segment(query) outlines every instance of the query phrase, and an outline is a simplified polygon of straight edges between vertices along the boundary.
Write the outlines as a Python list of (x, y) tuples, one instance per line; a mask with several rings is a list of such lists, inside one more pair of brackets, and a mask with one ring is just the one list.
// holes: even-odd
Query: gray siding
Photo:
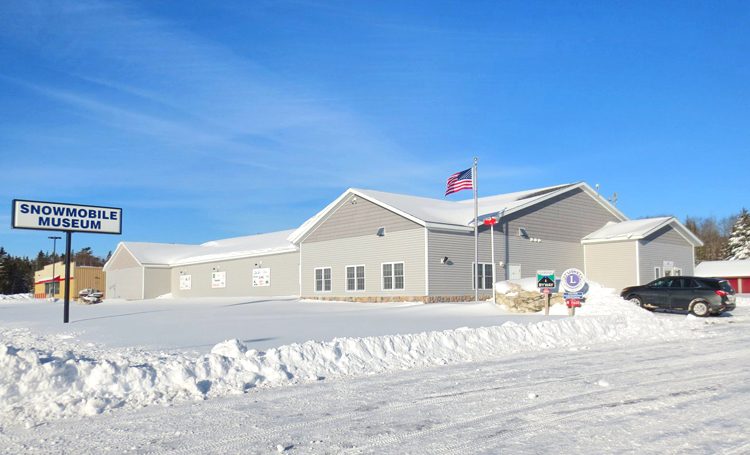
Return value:
[(663, 267), (663, 261), (672, 261), (675, 267), (682, 269), (682, 275), (691, 275), (694, 273), (693, 252), (693, 247), (689, 242), (669, 225), (653, 234), (646, 239), (639, 241), (640, 275), (640, 284), (648, 283), (654, 279), (654, 267)]
[(581, 189), (576, 189), (505, 217), (501, 221), (503, 228), (507, 227), (510, 237), (518, 238), (518, 228), (524, 228), (530, 237), (542, 239), (543, 242), (551, 241), (577, 243), (585, 236), (601, 228), (609, 221), (621, 221)]
[(360, 197), (356, 198), (356, 204), (352, 204), (353, 197), (350, 197), (322, 224), (303, 241), (309, 243), (354, 237), (375, 236), (380, 227), (386, 227), (386, 234), (406, 230), (423, 228), (418, 224), (368, 201)]
[[(302, 296), (316, 298), (347, 298), (382, 297), (425, 296), (425, 229), (413, 223), (419, 229), (399, 230), (391, 230), (389, 224), (387, 234), (381, 238), (373, 231), (366, 231), (367, 235), (356, 237), (349, 236), (310, 243), (309, 239), (302, 242), (301, 249)], [(382, 290), (381, 275), (381, 264), (388, 262), (404, 262), (405, 290)], [(365, 291), (345, 291), (345, 280), (346, 266), (365, 265)], [(330, 267), (332, 275), (332, 292), (314, 292), (314, 270), (321, 267)], [(374, 220), (369, 220), (370, 225), (375, 226), (384, 225)]]
[(592, 244), (585, 245), (586, 268), (584, 272), (588, 280), (596, 282), (604, 286), (614, 288), (619, 292), (622, 288), (638, 284), (636, 248), (636, 242), (632, 241), (620, 242)]
[[(294, 252), (230, 260), (224, 260), (210, 263), (176, 266), (171, 269), (171, 289), (174, 296), (179, 298), (200, 297), (286, 296), (299, 295), (299, 252)], [(253, 270), (257, 268), (270, 268), (271, 278), (271, 286), (252, 286)], [(220, 272), (226, 272), (226, 288), (212, 288), (211, 278), (214, 267), (218, 267)], [(191, 290), (180, 290), (180, 275), (191, 275)]]
[(170, 280), (171, 272), (169, 268), (147, 268), (145, 269), (144, 280), (144, 299), (152, 299), (171, 292), (171, 285)]
[(116, 253), (110, 260), (108, 266), (108, 270), (115, 270), (128, 269), (141, 266), (132, 254), (128, 250), (123, 247), (116, 251)]
[(107, 286), (106, 293), (108, 299), (122, 299), (133, 300), (142, 299), (143, 285), (143, 267), (134, 267), (132, 268), (114, 270), (110, 269), (106, 274), (106, 282)]
[[(558, 274), (569, 268), (585, 269), (583, 246), (580, 242), (581, 238), (600, 228), (610, 221), (620, 221), (615, 216), (582, 190), (577, 189), (518, 212), (501, 218), (500, 224), (495, 227), (495, 263), (503, 262), (508, 265), (520, 265), (522, 278), (535, 277), (538, 269), (554, 269)], [(473, 232), (431, 230), (429, 234), (429, 294), (439, 296), (473, 294), (471, 265), (474, 261), (474, 247)], [(479, 262), (492, 262), (491, 251), (490, 227), (479, 226)], [(496, 273), (498, 281), (507, 279), (507, 267), (498, 267)], [(518, 235), (519, 229), (523, 227), (531, 238), (538, 238), (542, 242), (534, 242)], [(449, 264), (441, 264), (440, 259), (446, 256), (450, 259)], [(480, 290), (480, 294), (491, 294)]]
[[(428, 252), (429, 276), (429, 296), (467, 296), (474, 295), (474, 291), (472, 279), (473, 275), (472, 265), (475, 261), (474, 252), (474, 232), (447, 231), (443, 230), (430, 230), (428, 234), (429, 248)], [(479, 256), (479, 263), (492, 263), (489, 230), (483, 227), (480, 233)], [(479, 295), (490, 296), (492, 291), (479, 289)], [(500, 258), (497, 249), (500, 243), (496, 243), (496, 257)], [(445, 257), (450, 258), (445, 264), (440, 261)]]
[[(566, 268), (577, 268), (581, 270), (585, 269), (583, 246), (580, 242), (583, 237), (603, 227), (608, 221), (621, 221), (581, 189), (577, 189), (543, 202), (534, 206), (502, 218), (499, 226), (503, 255), (496, 260), (511, 264), (520, 264), (522, 278), (535, 277), (538, 269), (551, 269), (561, 274)], [(541, 239), (540, 243), (518, 236), (519, 228), (523, 228), (530, 238)], [(498, 269), (498, 280), (506, 278), (504, 269)]]

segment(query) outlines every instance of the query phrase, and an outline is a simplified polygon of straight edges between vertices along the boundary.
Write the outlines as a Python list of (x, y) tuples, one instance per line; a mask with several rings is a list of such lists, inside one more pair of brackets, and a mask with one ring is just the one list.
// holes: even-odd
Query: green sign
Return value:
[(537, 288), (554, 288), (556, 283), (555, 278), (555, 274), (554, 270), (537, 270)]

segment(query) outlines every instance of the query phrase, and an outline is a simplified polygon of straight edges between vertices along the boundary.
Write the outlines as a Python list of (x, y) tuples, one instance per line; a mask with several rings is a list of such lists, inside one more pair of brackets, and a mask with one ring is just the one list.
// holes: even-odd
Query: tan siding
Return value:
[(586, 266), (585, 273), (588, 280), (596, 282), (604, 286), (616, 289), (618, 293), (623, 287), (637, 285), (636, 258), (636, 241), (593, 244), (585, 245)]
[(75, 290), (75, 297), (77, 297), (77, 293), (82, 289), (89, 288), (99, 290), (105, 293), (104, 298), (106, 298), (106, 274), (103, 272), (101, 267), (77, 267), (75, 270), (76, 285)]
[(123, 247), (118, 249), (117, 248), (115, 255), (110, 259), (109, 263), (108, 270), (115, 270), (128, 269), (136, 267), (140, 267), (140, 265), (133, 255), (125, 248)]
[[(173, 296), (183, 298), (191, 297), (282, 296), (299, 295), (299, 252), (293, 252), (288, 253), (207, 263), (173, 267), (171, 273), (171, 287)], [(271, 268), (271, 285), (266, 287), (253, 287), (252, 282), (253, 268)], [(211, 288), (211, 277), (213, 269), (218, 266), (220, 271), (226, 272), (226, 288)], [(191, 290), (179, 290), (180, 275), (191, 275)]]
[(370, 236), (375, 237), (379, 227), (386, 227), (386, 234), (413, 229), (422, 229), (420, 225), (414, 222), (359, 197), (356, 198), (356, 204), (352, 204), (353, 197), (350, 197), (322, 224), (304, 240), (308, 244), (316, 242), (355, 237)]
[[(377, 237), (374, 233), (359, 237), (347, 237), (315, 242), (303, 241), (301, 248), (302, 297), (332, 297), (355, 298), (369, 296), (375, 297), (404, 296), (425, 296), (425, 245), (423, 228), (415, 229), (395, 231), (391, 230), (383, 237)], [(404, 262), (405, 289), (399, 290), (383, 291), (381, 283), (381, 264), (387, 262)], [(365, 291), (349, 292), (345, 291), (345, 278), (346, 266), (365, 265)], [(332, 277), (332, 292), (314, 292), (314, 268), (331, 267)]]

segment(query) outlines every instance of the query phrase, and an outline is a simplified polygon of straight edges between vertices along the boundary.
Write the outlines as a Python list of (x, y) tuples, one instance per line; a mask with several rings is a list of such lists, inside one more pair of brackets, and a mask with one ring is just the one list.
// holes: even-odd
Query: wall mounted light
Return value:
[(524, 228), (519, 228), (518, 231), (518, 236), (529, 239), (529, 235), (527, 233)]
[(377, 232), (377, 236), (384, 237), (386, 233), (386, 228), (384, 227), (380, 227)]
[(449, 260), (450, 259), (446, 256), (441, 259), (441, 263), (444, 264), (448, 262)]
[(354, 205), (358, 204), (357, 203), (357, 198), (355, 197), (354, 196), (351, 200), (351, 204)]

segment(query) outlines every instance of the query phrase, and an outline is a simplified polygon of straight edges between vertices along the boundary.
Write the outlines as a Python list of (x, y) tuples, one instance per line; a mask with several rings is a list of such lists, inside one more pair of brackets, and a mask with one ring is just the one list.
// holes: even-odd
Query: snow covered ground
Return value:
[(750, 416), (750, 333), (750, 298), (743, 297), (734, 315), (703, 319), (672, 313), (650, 313), (626, 303), (605, 289), (594, 288), (575, 318), (565, 317), (565, 308), (554, 308), (552, 317), (510, 315), (492, 303), (418, 305), (300, 302), (291, 298), (270, 300), (223, 299), (116, 302), (71, 308), (71, 324), (62, 325), (62, 304), (43, 301), (12, 299), (0, 301), (0, 445), (8, 453), (266, 453), (501, 453), (750, 453), (746, 429)]

